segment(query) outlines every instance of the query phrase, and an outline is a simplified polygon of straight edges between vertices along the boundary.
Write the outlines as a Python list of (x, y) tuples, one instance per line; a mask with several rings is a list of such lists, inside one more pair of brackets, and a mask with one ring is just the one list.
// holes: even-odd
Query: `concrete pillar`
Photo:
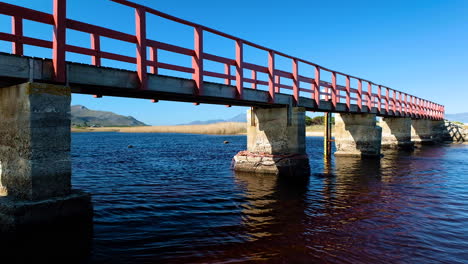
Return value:
[(2, 197), (0, 197), (0, 232), (15, 232), (31, 226), (43, 223), (49, 223), (67, 218), (85, 219), (89, 222), (92, 218), (92, 207), (89, 194), (71, 190), (70, 125), (70, 105), (71, 95), (70, 88), (56, 85), (32, 83), (18, 85), (4, 88), (0, 88), (0, 186)]
[(310, 173), (308, 156), (306, 155), (305, 140), (305, 108), (295, 107), (286, 108), (254, 108), (247, 111), (247, 134), (248, 146), (246, 151), (239, 152), (234, 158), (234, 170), (238, 171), (273, 174), (289, 174), (302, 175)]
[(432, 120), (424, 119), (412, 119), (411, 137), (412, 141), (416, 144), (433, 144), (434, 142), (434, 137), (433, 122)]
[(335, 114), (335, 139), (336, 149), (335, 156), (359, 156), (380, 157), (382, 132), (382, 128), (376, 125), (376, 114)]
[(393, 117), (384, 117), (380, 123), (380, 125), (382, 128), (382, 149), (403, 149), (410, 150), (414, 148), (414, 144), (411, 140), (411, 118)]

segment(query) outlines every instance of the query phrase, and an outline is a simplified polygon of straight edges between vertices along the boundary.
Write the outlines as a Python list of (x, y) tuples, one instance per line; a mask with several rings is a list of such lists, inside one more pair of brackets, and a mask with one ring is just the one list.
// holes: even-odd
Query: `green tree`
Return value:
[[(306, 121), (305, 119), (306, 125), (306, 126), (317, 125), (324, 125), (324, 116), (317, 116), (313, 118), (306, 116)], [(332, 118), (332, 124), (336, 123), (335, 122), (335, 118), (333, 116)]]

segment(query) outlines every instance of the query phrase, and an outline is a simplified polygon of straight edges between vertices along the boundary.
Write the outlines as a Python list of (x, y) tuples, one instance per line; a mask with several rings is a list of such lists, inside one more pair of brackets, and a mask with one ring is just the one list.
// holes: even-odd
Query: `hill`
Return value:
[(143, 123), (130, 116), (124, 116), (116, 114), (111, 112), (91, 110), (81, 105), (71, 106), (71, 120), (72, 126), (91, 127), (115, 127), (138, 126), (147, 126)]
[(242, 113), (228, 119), (215, 119), (202, 121), (200, 120), (189, 122), (191, 123), (181, 124), (182, 125), (203, 125), (219, 123), (232, 122), (246, 122), (246, 114), (244, 113)]
[(468, 112), (466, 113), (448, 114), (445, 115), (445, 119), (449, 120), (450, 121), (458, 121), (464, 123), (468, 123)]

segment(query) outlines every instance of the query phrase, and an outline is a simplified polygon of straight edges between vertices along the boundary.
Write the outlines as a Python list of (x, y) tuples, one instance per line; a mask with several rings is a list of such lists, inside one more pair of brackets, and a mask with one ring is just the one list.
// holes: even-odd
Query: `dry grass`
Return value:
[[(176, 133), (199, 134), (222, 135), (229, 135), (246, 134), (246, 123), (232, 122), (226, 122), (222, 123), (219, 123), (203, 125), (187, 125), (165, 126), (149, 126), (127, 127), (107, 127), (85, 128), (72, 128), (72, 132), (110, 132), (133, 133)], [(323, 136), (324, 130), (324, 125), (315, 125), (306, 127), (306, 136)]]
[[(165, 126), (151, 126), (129, 127), (113, 127), (91, 128), (87, 128), (84, 130), (91, 132), (111, 132), (134, 133), (178, 133), (201, 134), (221, 135), (225, 135), (246, 134), (246, 123), (230, 122), (224, 122), (226, 123), (221, 123), (202, 125), (187, 125)], [(74, 130), (74, 132), (79, 132), (81, 131)]]

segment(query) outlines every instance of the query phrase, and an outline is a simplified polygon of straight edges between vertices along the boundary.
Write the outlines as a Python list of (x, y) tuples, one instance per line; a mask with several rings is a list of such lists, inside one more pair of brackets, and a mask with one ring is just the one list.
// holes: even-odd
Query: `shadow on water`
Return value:
[(82, 221), (78, 219), (68, 219), (59, 223), (42, 224), (39, 226), (28, 226), (28, 228), (11, 234), (1, 234), (0, 245), (1, 250), (0, 257), (2, 263), (32, 263), (89, 263), (92, 245), (93, 228), (91, 224), (84, 226)]

